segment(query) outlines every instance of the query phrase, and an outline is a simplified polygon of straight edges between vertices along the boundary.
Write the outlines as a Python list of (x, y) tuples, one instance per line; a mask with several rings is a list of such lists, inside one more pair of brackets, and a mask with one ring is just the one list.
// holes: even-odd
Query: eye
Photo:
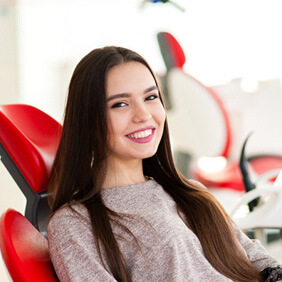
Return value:
[(152, 94), (148, 96), (145, 98), (145, 101), (149, 101), (154, 100), (159, 98), (160, 97), (156, 94)]
[(124, 102), (118, 102), (114, 104), (110, 107), (113, 108), (121, 108), (126, 106), (127, 104)]

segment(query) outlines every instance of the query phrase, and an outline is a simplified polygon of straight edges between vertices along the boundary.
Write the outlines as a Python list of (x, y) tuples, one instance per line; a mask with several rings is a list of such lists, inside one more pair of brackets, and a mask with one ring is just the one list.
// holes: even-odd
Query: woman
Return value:
[[(75, 69), (70, 84), (62, 135), (51, 176), (50, 185), (50, 204), (53, 212), (48, 228), (48, 239), (51, 258), (59, 279), (63, 281), (262, 281), (276, 281), (279, 274), (278, 262), (267, 254), (259, 242), (250, 240), (236, 227), (217, 201), (206, 189), (196, 182), (186, 179), (178, 172), (173, 163), (163, 99), (159, 85), (153, 72), (145, 60), (138, 54), (128, 49), (116, 47), (107, 47), (94, 50), (84, 57)], [(276, 274), (275, 280), (266, 277)]]

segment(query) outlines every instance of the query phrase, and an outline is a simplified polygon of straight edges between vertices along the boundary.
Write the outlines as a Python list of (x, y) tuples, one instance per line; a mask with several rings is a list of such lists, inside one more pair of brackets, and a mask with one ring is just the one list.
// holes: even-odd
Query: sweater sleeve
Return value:
[(92, 281), (96, 281), (111, 282), (116, 281), (102, 263), (96, 250), (90, 225), (82, 218), (77, 215), (68, 213), (66, 215), (63, 209), (51, 219), (47, 229), (48, 235), (48, 243), (51, 260), (52, 262), (59, 280), (64, 282), (70, 281), (74, 282), (85, 281), (83, 282)]
[(265, 248), (262, 245), (259, 240), (255, 239), (250, 239), (240, 228), (236, 227), (235, 226), (234, 230), (242, 246), (246, 253), (248, 258), (252, 263), (259, 271), (263, 271), (265, 269), (269, 267), (274, 268), (280, 266), (281, 268), (281, 265), (273, 256), (269, 255)]

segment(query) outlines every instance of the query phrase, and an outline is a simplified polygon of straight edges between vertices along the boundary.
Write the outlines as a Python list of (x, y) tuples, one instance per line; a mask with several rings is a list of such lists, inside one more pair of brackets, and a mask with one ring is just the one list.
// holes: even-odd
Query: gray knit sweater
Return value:
[[(111, 226), (130, 270), (133, 281), (212, 281), (221, 282), (230, 280), (215, 270), (207, 260), (197, 236), (187, 227), (177, 212), (176, 205), (172, 198), (166, 193), (160, 185), (152, 179), (144, 183), (107, 189), (102, 191), (102, 197), (106, 205), (115, 212), (133, 215), (133, 217), (126, 217), (122, 222), (138, 239), (138, 243), (126, 232), (115, 224)], [(83, 219), (68, 208), (64, 208), (58, 211), (50, 221), (48, 228), (48, 237), (50, 256), (60, 281), (115, 281), (108, 268), (106, 260), (104, 266), (99, 257), (94, 242), (88, 215), (86, 210), (81, 204), (74, 207), (85, 218)], [(237, 235), (248, 258), (259, 270), (279, 264), (274, 258), (268, 255), (262, 245), (257, 241), (252, 241), (240, 231), (236, 230)]]

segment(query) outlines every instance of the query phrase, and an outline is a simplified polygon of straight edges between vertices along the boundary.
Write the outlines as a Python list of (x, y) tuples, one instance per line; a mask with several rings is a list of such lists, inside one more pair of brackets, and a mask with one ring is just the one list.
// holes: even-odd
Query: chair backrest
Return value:
[(228, 116), (220, 99), (215, 91), (205, 86), (183, 70), (183, 66), (185, 62), (185, 55), (180, 45), (174, 37), (166, 32), (161, 32), (157, 34), (159, 44), (167, 69), (167, 73), (165, 79), (165, 85), (166, 95), (170, 105), (168, 112), (168, 122), (169, 122), (173, 146), (176, 151), (186, 152), (194, 157), (207, 156), (227, 156), (230, 148), (231, 140), (231, 130)]
[(35, 282), (33, 281), (47, 282), (58, 281), (55, 273), (49, 256), (47, 240), (40, 233), (25, 217), (15, 210), (9, 209), (2, 214), (0, 221), (0, 246), (3, 259), (10, 275), (14, 282)]
[(183, 50), (179, 43), (173, 35), (167, 32), (158, 32), (157, 37), (161, 53), (167, 70), (169, 70), (173, 68), (183, 68), (184, 63), (185, 65), (186, 58)]
[(170, 125), (170, 129), (173, 139), (173, 145), (181, 151), (187, 152), (196, 157), (207, 156), (227, 156), (229, 151), (231, 139), (231, 130), (226, 112), (217, 96), (210, 90), (205, 87), (199, 82), (192, 77), (185, 73), (180, 69), (174, 68), (169, 71), (167, 75), (167, 87), (171, 103), (171, 108), (168, 112), (168, 121)]
[(47, 223), (44, 221), (50, 212), (47, 201), (47, 190), (50, 172), (60, 139), (62, 127), (59, 123), (47, 114), (36, 108), (28, 105), (16, 104), (12, 105), (4, 105), (0, 106), (0, 150), (1, 160), (8, 170), (24, 194), (27, 199), (25, 215), (34, 226), (42, 232), (44, 232)]

